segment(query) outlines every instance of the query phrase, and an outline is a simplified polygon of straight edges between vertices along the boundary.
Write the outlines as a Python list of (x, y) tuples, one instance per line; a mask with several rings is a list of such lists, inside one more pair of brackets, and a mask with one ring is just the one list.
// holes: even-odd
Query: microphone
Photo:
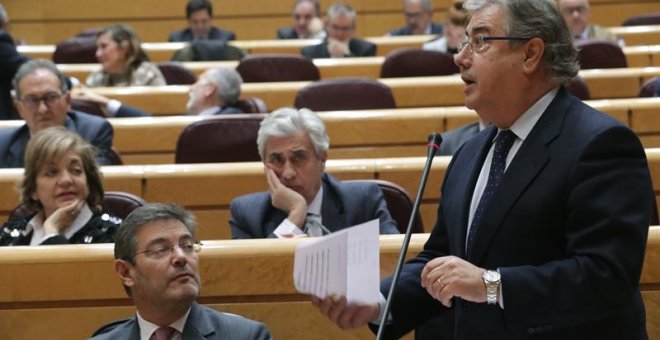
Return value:
[(435, 156), (442, 140), (441, 133), (434, 132), (428, 136), (427, 153), (427, 159), (423, 171), (420, 184), (407, 227), (403, 242), (387, 298), (384, 311), (382, 313), (376, 338), (378, 340), (382, 339), (387, 319), (393, 299), (396, 287), (409, 245), (415, 218), (419, 210), (420, 205), (433, 159)]

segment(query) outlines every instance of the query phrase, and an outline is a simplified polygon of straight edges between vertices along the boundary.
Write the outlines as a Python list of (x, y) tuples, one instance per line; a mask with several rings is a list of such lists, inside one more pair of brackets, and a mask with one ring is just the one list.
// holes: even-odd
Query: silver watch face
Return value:
[(500, 273), (496, 271), (491, 271), (489, 270), (484, 273), (483, 277), (486, 282), (496, 282), (500, 281)]

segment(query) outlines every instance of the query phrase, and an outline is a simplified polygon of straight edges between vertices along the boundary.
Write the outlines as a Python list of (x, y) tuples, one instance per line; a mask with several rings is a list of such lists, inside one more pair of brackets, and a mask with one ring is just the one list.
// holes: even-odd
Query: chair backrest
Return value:
[(361, 78), (335, 78), (313, 82), (299, 90), (296, 96), (294, 105), (298, 108), (308, 108), (315, 111), (379, 109), (396, 108), (395, 100), (391, 90), (389, 87), (373, 79)]
[(576, 42), (576, 46), (579, 51), (578, 56), (581, 69), (612, 68), (626, 68), (628, 63), (621, 47), (614, 43), (609, 41), (599, 40), (584, 40)]
[(453, 55), (445, 52), (431, 51), (420, 49), (397, 49), (387, 55), (381, 67), (380, 78), (405, 77), (436, 76), (449, 75), (460, 72), (458, 68), (454, 62)]
[(165, 79), (167, 85), (189, 85), (195, 83), (197, 79), (196, 75), (190, 70), (178, 62), (160, 62), (156, 64), (163, 75)]
[(175, 153), (175, 163), (179, 164), (184, 163), (240, 162), (260, 161), (256, 143), (260, 122), (266, 116), (263, 114), (236, 114), (216, 117), (194, 122), (190, 124), (181, 132), (177, 141)]
[(103, 110), (100, 105), (94, 102), (88, 100), (80, 99), (72, 99), (71, 106), (72, 110), (78, 111), (97, 116), (106, 118), (106, 116)]
[(261, 98), (257, 97), (250, 97), (244, 98), (239, 100), (236, 106), (244, 113), (268, 113), (268, 109), (266, 104)]
[[(102, 201), (102, 211), (109, 214), (122, 219), (125, 219), (130, 212), (136, 208), (147, 203), (140, 197), (127, 192), (113, 191), (106, 191)], [(22, 218), (34, 212), (22, 204), (20, 204), (10, 213), (9, 220), (12, 220)]]
[(191, 42), (181, 49), (174, 53), (171, 59), (173, 61), (205, 61), (228, 60), (241, 60), (246, 54), (246, 52), (235, 46), (227, 44), (227, 41), (211, 40), (200, 40)]
[(589, 89), (587, 84), (583, 77), (577, 75), (569, 81), (566, 85), (567, 90), (574, 96), (581, 100), (588, 100), (591, 98)]
[[(411, 216), (414, 203), (414, 201), (404, 188), (395, 183), (383, 180), (371, 179), (363, 179), (359, 180), (348, 180), (343, 182), (360, 182), (373, 183), (377, 184), (383, 193), (389, 212), (393, 219), (397, 223), (397, 227), (401, 233), (405, 233)], [(418, 211), (415, 217), (415, 221), (413, 227), (413, 233), (424, 233), (424, 228), (421, 216)]]
[(625, 20), (622, 24), (622, 26), (629, 26), (652, 25), (660, 25), (660, 13), (653, 13), (649, 14), (641, 15), (631, 17)]
[(299, 55), (277, 54), (266, 54), (262, 55), (249, 55), (242, 59), (236, 69), (245, 83), (266, 82), (297, 81), (312, 81), (320, 79), (320, 73), (316, 65), (310, 60)]
[(112, 146), (109, 151), (108, 155), (107, 156), (110, 161), (110, 165), (124, 165), (124, 163), (118, 150), (113, 146)]
[(638, 94), (639, 97), (660, 97), (660, 77), (653, 77), (643, 83)]
[(84, 63), (96, 63), (98, 62), (95, 55), (96, 49), (96, 36), (85, 36), (83, 37), (76, 37), (68, 39), (58, 43), (52, 57), (53, 62), (57, 64)]
[(125, 219), (134, 209), (147, 204), (143, 198), (127, 192), (113, 191), (109, 191), (104, 194), (102, 205), (103, 211), (120, 218)]

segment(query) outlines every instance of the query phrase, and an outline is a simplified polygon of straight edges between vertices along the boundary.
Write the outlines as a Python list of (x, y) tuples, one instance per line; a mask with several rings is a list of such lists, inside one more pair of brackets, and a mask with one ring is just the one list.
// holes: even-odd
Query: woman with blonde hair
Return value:
[(140, 40), (133, 30), (127, 25), (120, 24), (107, 27), (97, 34), (97, 44), (96, 57), (103, 68), (90, 74), (86, 81), (86, 85), (90, 87), (133, 86), (157, 86), (166, 85), (165, 79), (157, 66), (150, 62), (146, 54), (142, 48)]
[(121, 221), (117, 218), (101, 212), (101, 204), (104, 193), (101, 173), (94, 157), (95, 151), (93, 147), (79, 136), (61, 127), (52, 127), (40, 131), (31, 138), (26, 150), (24, 176), (20, 185), (20, 197), (24, 207), (33, 212), (26, 216), (7, 222), (0, 230), (0, 246), (17, 245), (33, 245), (91, 243), (104, 243), (113, 242), (113, 236)]

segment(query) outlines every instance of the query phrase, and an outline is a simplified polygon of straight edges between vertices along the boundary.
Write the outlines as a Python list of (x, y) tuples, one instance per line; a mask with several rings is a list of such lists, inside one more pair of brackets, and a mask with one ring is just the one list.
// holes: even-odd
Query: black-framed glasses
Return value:
[(43, 101), (46, 106), (49, 107), (53, 106), (64, 94), (60, 93), (51, 92), (43, 96), (37, 96), (29, 95), (19, 100), (29, 109), (32, 110), (37, 109), (42, 101)]
[(489, 41), (496, 40), (509, 40), (526, 41), (531, 38), (516, 37), (508, 36), (487, 36), (477, 35), (470, 38), (466, 36), (465, 40), (457, 45), (457, 49), (459, 53), (467, 46), (471, 53), (478, 53), (483, 52)]
[(151, 247), (146, 250), (135, 253), (135, 256), (142, 254), (153, 259), (162, 259), (170, 256), (175, 248), (179, 248), (187, 255), (191, 255), (194, 253), (199, 253), (202, 248), (202, 243), (198, 241), (187, 240), (181, 242), (177, 244), (167, 245), (155, 245)]

